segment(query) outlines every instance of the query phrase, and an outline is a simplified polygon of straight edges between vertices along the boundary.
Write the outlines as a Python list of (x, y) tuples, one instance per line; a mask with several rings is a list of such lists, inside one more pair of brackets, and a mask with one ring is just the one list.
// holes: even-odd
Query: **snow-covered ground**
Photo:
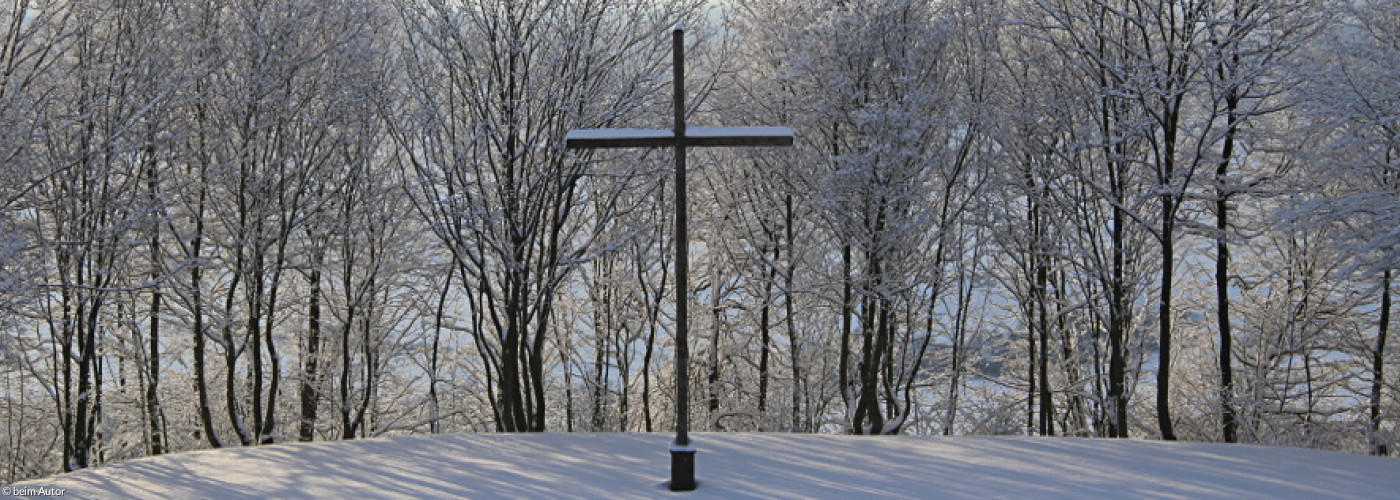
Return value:
[(874, 437), (772, 434), (696, 434), (698, 490), (675, 494), (664, 487), (669, 475), (668, 434), (613, 434), (459, 435), (455, 434), (201, 451), (134, 460), (10, 486), (8, 493), (61, 488), (64, 498), (573, 498), (1057, 498), (1281, 498), (1394, 498), (1400, 495), (1400, 460), (1301, 449), (1150, 441), (999, 437)]

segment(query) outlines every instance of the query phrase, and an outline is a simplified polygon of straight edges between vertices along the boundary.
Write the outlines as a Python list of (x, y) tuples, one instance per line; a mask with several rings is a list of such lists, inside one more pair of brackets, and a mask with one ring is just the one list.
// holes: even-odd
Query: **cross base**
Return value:
[(671, 457), (671, 479), (668, 486), (671, 491), (691, 491), (697, 489), (697, 483), (695, 479), (695, 449), (683, 450), (672, 449), (670, 453)]

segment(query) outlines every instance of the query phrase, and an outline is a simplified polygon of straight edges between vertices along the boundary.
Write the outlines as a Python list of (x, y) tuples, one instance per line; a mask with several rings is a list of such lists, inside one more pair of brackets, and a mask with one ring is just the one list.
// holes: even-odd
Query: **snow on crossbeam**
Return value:
[(792, 146), (794, 134), (792, 128), (773, 126), (757, 126), (753, 127), (686, 127), (683, 137), (678, 140), (673, 130), (661, 129), (609, 128), (571, 130), (565, 137), (566, 149), (589, 148), (620, 148), (690, 146)]

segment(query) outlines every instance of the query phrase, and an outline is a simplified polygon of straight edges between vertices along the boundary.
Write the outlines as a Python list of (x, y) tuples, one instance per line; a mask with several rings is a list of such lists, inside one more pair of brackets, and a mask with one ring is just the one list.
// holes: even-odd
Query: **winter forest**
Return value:
[(668, 432), (675, 422), (672, 160), (667, 150), (564, 151), (563, 135), (579, 127), (669, 127), (670, 25), (687, 26), (690, 124), (784, 124), (796, 130), (796, 147), (696, 150), (690, 168), (690, 381), (693, 430), (894, 434), (1006, 434), (1174, 439), (1314, 447), (1386, 455), (1400, 433), (1396, 378), (1400, 355), (1388, 348), (1394, 270), (1400, 257), (1400, 4), (1357, 0), (372, 0), (5, 0), (0, 15), (0, 484), (136, 457), (194, 449), (437, 432)]

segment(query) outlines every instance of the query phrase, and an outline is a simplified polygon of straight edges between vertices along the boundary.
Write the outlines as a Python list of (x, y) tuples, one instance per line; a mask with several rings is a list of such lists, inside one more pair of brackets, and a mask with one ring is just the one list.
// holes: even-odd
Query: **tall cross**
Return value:
[(688, 222), (686, 194), (686, 148), (691, 147), (720, 146), (792, 146), (793, 130), (787, 127), (686, 127), (685, 118), (684, 59), (683, 28), (678, 24), (672, 31), (673, 53), (673, 103), (674, 125), (672, 129), (622, 129), (612, 128), (571, 130), (565, 137), (566, 149), (656, 147), (673, 147), (675, 159), (675, 274), (677, 283), (676, 304), (676, 427), (677, 435), (670, 447), (671, 459), (671, 474), (670, 489), (679, 491), (695, 489), (694, 460), (696, 449), (689, 439), (689, 388), (688, 305)]

